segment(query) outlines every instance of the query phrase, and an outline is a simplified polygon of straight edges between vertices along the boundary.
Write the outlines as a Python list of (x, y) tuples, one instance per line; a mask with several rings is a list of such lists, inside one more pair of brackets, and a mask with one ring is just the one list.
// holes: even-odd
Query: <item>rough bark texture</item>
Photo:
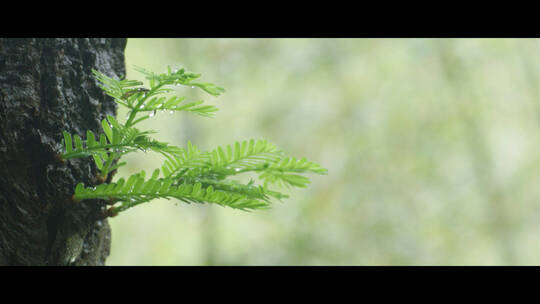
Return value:
[(62, 149), (63, 130), (85, 137), (86, 130), (102, 133), (100, 122), (107, 114), (116, 115), (116, 103), (104, 94), (91, 74), (91, 69), (97, 69), (110, 76), (123, 77), (125, 73), (124, 51), (127, 39), (2, 39), (0, 46), (0, 265), (104, 265), (110, 246), (110, 228), (106, 219), (99, 219), (105, 202), (96, 200), (76, 203), (70, 200), (77, 182), (83, 182), (87, 185), (96, 185), (98, 171), (91, 158), (77, 159), (61, 162), (57, 158)]

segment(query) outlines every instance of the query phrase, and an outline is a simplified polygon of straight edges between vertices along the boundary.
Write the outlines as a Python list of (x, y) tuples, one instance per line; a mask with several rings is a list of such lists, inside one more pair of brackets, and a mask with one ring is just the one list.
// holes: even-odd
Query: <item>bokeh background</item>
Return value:
[[(133, 68), (134, 64), (158, 72), (166, 72), (167, 65), (202, 74), (201, 80), (223, 86), (227, 92), (215, 98), (197, 89), (178, 88), (190, 100), (202, 99), (221, 108), (212, 119), (181, 113), (160, 113), (140, 126), (158, 131), (156, 138), (182, 146), (190, 139), (203, 150), (245, 139), (267, 139), (293, 156), (306, 157), (328, 169), (327, 176), (310, 175), (312, 182), (307, 189), (283, 191), (292, 197), (266, 211), (244, 212), (212, 205), (190, 205), (180, 202), (162, 200), (139, 206), (112, 219), (112, 250), (107, 265), (540, 265), (540, 39), (129, 39), (126, 52), (127, 78), (144, 80)], [(164, 161), (156, 154), (128, 154), (129, 166), (121, 169), (118, 176), (127, 176), (143, 169), (149, 172)], [(118, 117), (126, 116), (121, 108)]]

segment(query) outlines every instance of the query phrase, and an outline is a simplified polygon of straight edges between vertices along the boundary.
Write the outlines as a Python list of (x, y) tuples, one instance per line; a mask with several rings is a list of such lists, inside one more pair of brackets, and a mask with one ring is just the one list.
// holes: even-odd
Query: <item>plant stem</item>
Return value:
[(126, 129), (127, 128), (131, 127), (136, 115), (139, 111), (140, 108), (144, 103), (149, 96), (154, 95), (152, 94), (164, 85), (160, 83), (149, 91), (150, 92), (146, 92), (143, 98), (139, 100), (134, 109), (133, 107), (132, 110), (128, 119), (125, 124)]

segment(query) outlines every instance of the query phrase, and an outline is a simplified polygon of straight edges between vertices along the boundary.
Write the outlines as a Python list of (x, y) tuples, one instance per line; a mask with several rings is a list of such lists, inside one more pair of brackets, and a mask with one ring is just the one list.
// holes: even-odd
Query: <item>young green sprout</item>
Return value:
[[(187, 102), (184, 97), (167, 95), (172, 91), (169, 86), (180, 86), (197, 87), (214, 96), (220, 95), (225, 90), (213, 84), (194, 82), (201, 74), (188, 73), (183, 69), (172, 72), (169, 66), (167, 73), (157, 74), (136, 67), (149, 81), (149, 87), (142, 87), (143, 83), (135, 80), (120, 80), (109, 77), (97, 71), (93, 72), (101, 88), (119, 104), (128, 109), (128, 117), (123, 124), (111, 115), (102, 121), (103, 133), (97, 134), (87, 130), (84, 141), (81, 136), (63, 132), (65, 149), (60, 160), (65, 161), (73, 158), (92, 157), (99, 171), (98, 185), (86, 187), (82, 182), (76, 186), (72, 200), (77, 201), (88, 199), (105, 199), (110, 206), (104, 216), (113, 216), (132, 207), (158, 198), (175, 199), (188, 203), (211, 203), (243, 210), (264, 209), (269, 207), (272, 198), (280, 200), (289, 196), (268, 188), (272, 185), (300, 187), (307, 187), (310, 179), (300, 174), (307, 173), (326, 174), (327, 170), (315, 163), (302, 159), (290, 157), (265, 140), (248, 140), (218, 147), (211, 151), (203, 152), (190, 142), (183, 148), (150, 138), (151, 131), (142, 131), (134, 127), (139, 123), (151, 117), (158, 111), (188, 112), (209, 118), (218, 110), (215, 106), (203, 104), (203, 100)], [(111, 183), (106, 183), (107, 178), (127, 162), (118, 162), (123, 155), (138, 151), (152, 151), (160, 154), (165, 158), (161, 169), (156, 169), (148, 179), (144, 171), (131, 175), (127, 179), (121, 178)], [(252, 180), (246, 184), (233, 179), (233, 176), (248, 172), (255, 173), (262, 184), (257, 184)]]

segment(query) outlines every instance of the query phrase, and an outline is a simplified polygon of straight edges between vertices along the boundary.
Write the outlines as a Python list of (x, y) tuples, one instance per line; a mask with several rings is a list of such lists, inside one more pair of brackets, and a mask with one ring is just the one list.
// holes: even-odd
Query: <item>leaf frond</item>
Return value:
[[(211, 83), (194, 81), (202, 75), (188, 72), (183, 69), (173, 70), (169, 66), (166, 73), (154, 73), (139, 67), (135, 67), (149, 82), (149, 87), (143, 87), (142, 81), (112, 78), (98, 71), (92, 71), (98, 81), (98, 86), (118, 103), (128, 109), (128, 117), (125, 123), (120, 123), (112, 115), (101, 121), (103, 132), (98, 134), (88, 130), (84, 139), (79, 135), (63, 131), (64, 150), (60, 158), (67, 159), (82, 157), (92, 157), (97, 167), (101, 172), (101, 178), (106, 178), (109, 173), (127, 163), (118, 161), (124, 154), (136, 151), (151, 151), (159, 153), (166, 158), (160, 170), (156, 169), (147, 180), (144, 170), (125, 179), (121, 178), (116, 183), (106, 183), (93, 187), (86, 187), (81, 183), (76, 186), (74, 199), (107, 199), (114, 205), (112, 215), (157, 198), (177, 199), (187, 203), (213, 203), (243, 210), (265, 209), (269, 207), (271, 198), (280, 200), (289, 196), (268, 188), (268, 183), (283, 186), (306, 187), (310, 180), (301, 173), (327, 174), (326, 170), (316, 163), (290, 157), (265, 140), (248, 140), (218, 147), (208, 152), (202, 152), (189, 141), (184, 149), (153, 139), (149, 135), (156, 132), (138, 130), (134, 125), (154, 116), (157, 112), (166, 111), (172, 112), (183, 111), (203, 116), (212, 116), (217, 108), (199, 101), (187, 102), (184, 97), (164, 95), (175, 90), (165, 86), (182, 86), (197, 87), (214, 96), (220, 95), (225, 90)], [(246, 172), (256, 173), (263, 184), (257, 186), (253, 180), (246, 184), (226, 178)]]
[(175, 180), (170, 178), (158, 178), (159, 172), (159, 168), (154, 175), (148, 180), (144, 181), (144, 174), (135, 174), (129, 177), (127, 181), (122, 178), (116, 183), (98, 185), (97, 187), (86, 187), (81, 183), (76, 186), (74, 197), (77, 200), (92, 199), (107, 199), (121, 204), (114, 210), (120, 212), (137, 205), (158, 198), (175, 198), (188, 203), (212, 203), (237, 209), (245, 210), (254, 209), (264, 209), (268, 207), (268, 202), (262, 199), (253, 198), (245, 194), (221, 189), (216, 189), (211, 185), (207, 185), (203, 186), (202, 182), (174, 184)]

